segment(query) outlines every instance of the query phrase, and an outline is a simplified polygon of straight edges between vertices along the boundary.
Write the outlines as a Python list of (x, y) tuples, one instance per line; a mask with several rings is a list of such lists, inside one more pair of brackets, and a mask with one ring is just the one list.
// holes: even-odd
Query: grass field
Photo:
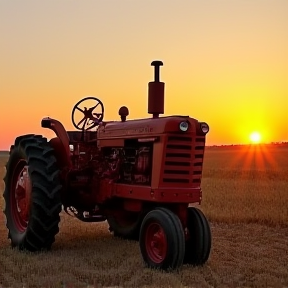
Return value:
[[(3, 213), (0, 213), (0, 287), (120, 287), (284, 287), (288, 287), (288, 146), (275, 145), (271, 146), (244, 146), (208, 147), (206, 151), (202, 185), (203, 191), (203, 201), (201, 208), (210, 221), (213, 239), (211, 255), (207, 263), (202, 267), (183, 266), (179, 271), (165, 273), (144, 268), (138, 243), (115, 238), (110, 234), (106, 223), (83, 223), (64, 214), (61, 214), (60, 232), (50, 252), (33, 254), (20, 252), (10, 248)], [(5, 171), (4, 167), (7, 157), (0, 153), (0, 178), (3, 178)], [(4, 200), (0, 197), (0, 206), (3, 211)], [(3, 180), (0, 184), (1, 195), (4, 187)]]

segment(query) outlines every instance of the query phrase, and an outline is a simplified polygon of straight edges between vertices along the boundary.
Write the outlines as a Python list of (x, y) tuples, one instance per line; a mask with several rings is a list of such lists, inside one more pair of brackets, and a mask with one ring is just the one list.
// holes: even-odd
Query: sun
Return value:
[(254, 132), (250, 134), (250, 139), (253, 144), (257, 144), (260, 143), (261, 139), (261, 136), (259, 132)]

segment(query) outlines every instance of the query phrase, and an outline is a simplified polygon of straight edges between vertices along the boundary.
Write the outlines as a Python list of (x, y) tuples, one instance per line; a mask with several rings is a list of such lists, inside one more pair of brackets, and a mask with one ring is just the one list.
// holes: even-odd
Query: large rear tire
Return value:
[(22, 250), (37, 251), (45, 249), (50, 249), (52, 244), (55, 240), (55, 235), (60, 231), (58, 226), (60, 219), (59, 214), (61, 210), (61, 203), (59, 171), (54, 154), (53, 148), (47, 143), (47, 139), (41, 136), (31, 135), (26, 135), (16, 138), (15, 145), (11, 146), (9, 159), (6, 165), (5, 188), (3, 196), (5, 201), (4, 213), (6, 217), (6, 225), (8, 229), (8, 238), (10, 238), (12, 247), (16, 247)]
[(194, 207), (188, 207), (187, 215), (188, 219), (187, 220), (187, 226), (188, 238), (186, 241), (186, 247), (185, 254), (184, 263), (195, 265), (202, 265), (208, 260), (211, 248), (211, 232), (208, 220), (205, 216), (202, 211)]
[(140, 231), (139, 243), (143, 259), (148, 267), (166, 270), (171, 270), (179, 268), (183, 262), (185, 251), (185, 241), (184, 232), (180, 220), (174, 213), (167, 209), (163, 208), (159, 208), (149, 212), (143, 220)]

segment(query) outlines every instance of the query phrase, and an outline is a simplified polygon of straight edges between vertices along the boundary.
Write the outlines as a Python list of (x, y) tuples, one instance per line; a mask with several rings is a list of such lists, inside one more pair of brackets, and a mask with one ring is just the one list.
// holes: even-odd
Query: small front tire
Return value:
[(148, 267), (166, 270), (173, 270), (179, 268), (183, 262), (185, 251), (185, 243), (184, 232), (180, 220), (174, 213), (167, 209), (163, 208), (159, 208), (151, 211), (147, 214), (143, 220), (140, 231), (139, 243), (143, 259)]
[(208, 259), (210, 254), (211, 246), (211, 232), (208, 220), (205, 216), (202, 211), (194, 207), (188, 207), (187, 214), (187, 234), (188, 232), (186, 243), (186, 249), (185, 254), (184, 263), (188, 264), (197, 265), (203, 265)]

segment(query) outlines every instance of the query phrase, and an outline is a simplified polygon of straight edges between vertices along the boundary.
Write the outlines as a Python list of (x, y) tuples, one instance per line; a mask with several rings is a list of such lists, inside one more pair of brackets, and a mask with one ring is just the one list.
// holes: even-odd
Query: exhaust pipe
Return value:
[(160, 82), (160, 66), (163, 66), (163, 62), (161, 61), (156, 60), (151, 63), (151, 66), (154, 66), (154, 82), (149, 82), (148, 85), (148, 113), (153, 115), (153, 118), (159, 118), (159, 114), (163, 114), (164, 112), (164, 88), (165, 84), (164, 82)]

